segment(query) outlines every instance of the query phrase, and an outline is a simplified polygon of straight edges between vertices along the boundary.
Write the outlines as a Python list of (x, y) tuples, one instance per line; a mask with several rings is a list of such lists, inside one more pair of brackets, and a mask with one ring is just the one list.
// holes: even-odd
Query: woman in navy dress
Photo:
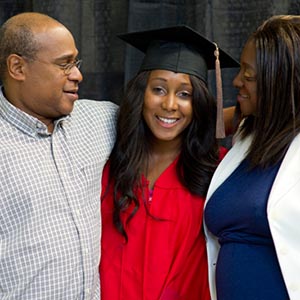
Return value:
[(204, 213), (207, 242), (211, 295), (213, 300), (293, 300), (300, 299), (300, 166), (300, 16), (274, 16), (263, 23), (250, 37), (246, 43), (240, 58), (241, 68), (233, 82), (239, 91), (237, 99), (237, 110), (243, 119), (237, 132), (234, 145), (216, 170), (209, 189)]

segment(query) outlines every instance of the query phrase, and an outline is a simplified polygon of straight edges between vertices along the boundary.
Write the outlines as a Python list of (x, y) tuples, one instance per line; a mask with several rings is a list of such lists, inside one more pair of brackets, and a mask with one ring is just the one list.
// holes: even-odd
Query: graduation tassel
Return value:
[(225, 138), (225, 129), (224, 125), (223, 108), (223, 101), (222, 84), (221, 71), (219, 57), (219, 49), (216, 43), (214, 43), (216, 49), (214, 52), (215, 58), (216, 56), (215, 64), (216, 84), (216, 90), (217, 106), (217, 110), (216, 131), (216, 138), (220, 139)]

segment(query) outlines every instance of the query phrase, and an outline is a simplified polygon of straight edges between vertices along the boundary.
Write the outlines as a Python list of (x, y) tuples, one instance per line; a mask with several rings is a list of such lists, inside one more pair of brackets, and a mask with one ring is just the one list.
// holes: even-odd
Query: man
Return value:
[(100, 102), (78, 99), (78, 86), (82, 79), (82, 75), (79, 70), (80, 62), (77, 58), (78, 54), (72, 35), (65, 26), (48, 16), (37, 13), (23, 13), (10, 18), (0, 29), (0, 78), (3, 83), (0, 94), (0, 281), (0, 299), (64, 299), (100, 299), (98, 267), (100, 256), (100, 185), (103, 166), (107, 160), (115, 139), (115, 118), (117, 106), (109, 102)]

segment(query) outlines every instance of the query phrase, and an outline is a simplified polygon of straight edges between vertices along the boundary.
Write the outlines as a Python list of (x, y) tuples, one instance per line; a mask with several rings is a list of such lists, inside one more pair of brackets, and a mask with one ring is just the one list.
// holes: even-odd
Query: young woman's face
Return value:
[(239, 91), (237, 98), (238, 103), (240, 104), (240, 108), (243, 116), (255, 115), (257, 106), (257, 85), (256, 78), (257, 74), (256, 61), (256, 50), (254, 42), (251, 40), (246, 43), (246, 44), (242, 52), (240, 62), (241, 67), (239, 72), (233, 81), (233, 84)]
[(143, 111), (143, 116), (145, 121), (153, 135), (154, 138), (160, 141), (170, 141), (181, 140), (181, 134), (188, 126), (191, 123), (193, 115), (192, 104), (192, 94), (193, 90), (189, 75), (181, 73), (175, 73), (171, 71), (163, 70), (155, 70), (150, 73), (145, 93)]

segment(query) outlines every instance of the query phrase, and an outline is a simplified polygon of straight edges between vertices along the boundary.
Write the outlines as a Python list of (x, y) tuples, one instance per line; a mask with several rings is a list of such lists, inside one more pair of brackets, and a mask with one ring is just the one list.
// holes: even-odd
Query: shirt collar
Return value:
[[(0, 92), (0, 115), (8, 122), (12, 125), (26, 134), (34, 137), (49, 136), (51, 135), (47, 127), (43, 122), (19, 109), (13, 105), (7, 100), (3, 94), (3, 87), (1, 87)], [(56, 129), (58, 125), (62, 126), (64, 120), (68, 120), (70, 116), (65, 116), (60, 118), (54, 122), (54, 128)]]

